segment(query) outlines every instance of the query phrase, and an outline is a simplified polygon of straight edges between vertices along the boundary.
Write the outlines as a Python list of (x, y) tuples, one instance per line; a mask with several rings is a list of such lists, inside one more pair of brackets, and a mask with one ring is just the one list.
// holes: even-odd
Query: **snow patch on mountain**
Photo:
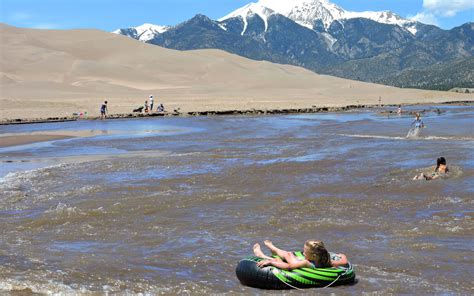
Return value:
[(406, 29), (414, 35), (417, 33), (416, 22), (412, 20), (405, 19), (396, 14), (389, 11), (373, 12), (375, 11), (357, 12), (352, 12), (346, 11), (344, 17), (345, 19), (360, 18), (364, 18), (372, 20), (376, 22), (385, 24), (396, 25)]
[(326, 43), (330, 49), (333, 49), (333, 45), (337, 42), (337, 39), (336, 39), (331, 35), (328, 33), (324, 32), (323, 34), (322, 32), (322, 36), (324, 36), (326, 41)]
[(248, 26), (247, 18), (257, 14), (264, 22), (265, 26), (265, 33), (268, 29), (268, 17), (274, 13), (274, 11), (265, 6), (263, 6), (258, 3), (250, 3), (239, 9), (229, 14), (218, 20), (219, 21), (223, 21), (232, 18), (241, 18), (244, 23), (244, 28), (240, 35), (244, 35)]
[(112, 32), (112, 33), (125, 35), (134, 38), (143, 42), (146, 42), (156, 37), (156, 35), (161, 34), (165, 32), (171, 28), (170, 26), (162, 26), (146, 23), (137, 27), (133, 27), (126, 29), (119, 29)]
[[(336, 5), (325, 0), (299, 0), (293, 3), (297, 4), (284, 15), (298, 23), (307, 27), (313, 28), (315, 20), (320, 20), (323, 24), (327, 30), (333, 21), (343, 18), (345, 11)], [(273, 0), (262, 0), (269, 3)]]

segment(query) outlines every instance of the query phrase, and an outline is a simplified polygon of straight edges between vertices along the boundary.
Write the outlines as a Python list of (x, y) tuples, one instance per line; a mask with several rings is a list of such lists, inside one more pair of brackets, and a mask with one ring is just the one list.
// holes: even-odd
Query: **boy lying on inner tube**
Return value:
[(335, 267), (347, 264), (348, 262), (346, 255), (342, 254), (336, 254), (340, 258), (336, 260), (331, 260), (330, 255), (322, 241), (312, 240), (305, 241), (303, 254), (305, 258), (304, 260), (299, 260), (293, 253), (277, 248), (270, 240), (265, 240), (264, 244), (271, 250), (272, 254), (280, 257), (284, 259), (284, 261), (279, 258), (273, 258), (265, 255), (262, 251), (260, 246), (257, 242), (253, 248), (254, 254), (258, 257), (266, 259), (257, 263), (257, 266), (262, 267), (271, 265), (281, 269), (289, 270), (303, 268), (318, 268)]

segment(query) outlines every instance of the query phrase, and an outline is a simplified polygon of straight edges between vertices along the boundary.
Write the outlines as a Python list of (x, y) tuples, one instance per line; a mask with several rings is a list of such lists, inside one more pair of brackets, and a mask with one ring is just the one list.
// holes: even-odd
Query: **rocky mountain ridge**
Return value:
[[(292, 1), (261, 0), (256, 3), (249, 4), (233, 12), (218, 20), (212, 20), (203, 15), (197, 15), (193, 18), (174, 27), (167, 27), (160, 32), (156, 29), (154, 34), (145, 34), (146, 38), (130, 29), (124, 29), (115, 32), (149, 43), (173, 49), (184, 50), (211, 48), (220, 49), (252, 59), (301, 66), (318, 73), (359, 80), (400, 86), (420, 84), (401, 83), (399, 77), (407, 71), (422, 71), (419, 73), (430, 73), (430, 68), (445, 63), (453, 65), (451, 61), (459, 61), (472, 58), (474, 54), (474, 23), (468, 23), (450, 30), (443, 30), (438, 27), (404, 19), (391, 12), (348, 12), (326, 0), (300, 0)], [(427, 80), (423, 88), (439, 88), (439, 80), (446, 79), (440, 76), (435, 84)], [(462, 83), (468, 87), (474, 86), (474, 81), (468, 80)], [(437, 71), (441, 75), (450, 71)]]

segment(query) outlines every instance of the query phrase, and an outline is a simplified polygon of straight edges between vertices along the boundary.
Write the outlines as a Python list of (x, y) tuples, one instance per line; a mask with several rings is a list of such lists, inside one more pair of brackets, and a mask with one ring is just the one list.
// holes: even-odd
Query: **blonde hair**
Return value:
[(331, 266), (330, 256), (322, 241), (314, 240), (309, 240), (305, 242), (305, 246), (308, 248), (308, 252), (306, 254), (306, 259), (314, 262), (316, 267), (320, 268), (329, 267)]

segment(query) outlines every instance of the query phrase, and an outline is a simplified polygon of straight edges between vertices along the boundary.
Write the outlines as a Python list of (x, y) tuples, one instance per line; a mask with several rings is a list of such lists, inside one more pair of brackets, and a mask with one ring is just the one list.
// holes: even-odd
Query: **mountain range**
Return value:
[[(297, 0), (291, 1), (261, 0), (240, 8), (217, 20), (213, 20), (203, 15), (197, 15), (191, 19), (175, 26), (160, 26), (148, 24), (139, 27), (120, 29), (113, 32), (148, 43), (172, 49), (182, 50), (203, 49), (220, 49), (252, 59), (301, 66), (317, 73), (370, 82), (380, 83), (402, 87), (413, 87), (431, 89), (448, 89), (453, 86), (462, 87), (474, 87), (473, 76), (468, 74), (472, 69), (464, 65), (471, 65), (474, 54), (474, 23), (468, 23), (450, 30), (444, 30), (437, 27), (406, 19), (389, 11), (373, 12), (355, 12), (347, 11), (327, 0)], [(457, 66), (465, 75), (457, 75), (459, 81), (452, 81), (452, 74)], [(419, 75), (423, 75), (421, 84)], [(430, 75), (434, 70), (437, 75)]]

